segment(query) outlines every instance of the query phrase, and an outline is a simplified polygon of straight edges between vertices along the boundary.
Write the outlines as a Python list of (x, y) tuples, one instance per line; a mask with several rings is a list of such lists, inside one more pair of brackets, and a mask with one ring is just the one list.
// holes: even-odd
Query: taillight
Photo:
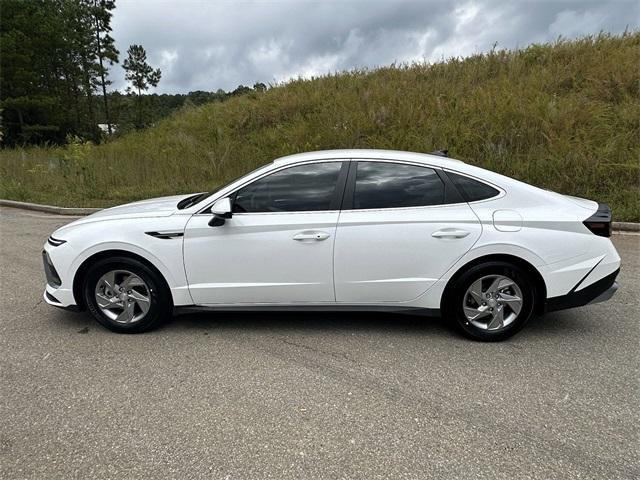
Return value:
[(611, 209), (607, 204), (599, 203), (597, 211), (589, 218), (583, 221), (583, 223), (590, 231), (596, 235), (604, 237), (610, 237), (612, 232), (612, 213)]

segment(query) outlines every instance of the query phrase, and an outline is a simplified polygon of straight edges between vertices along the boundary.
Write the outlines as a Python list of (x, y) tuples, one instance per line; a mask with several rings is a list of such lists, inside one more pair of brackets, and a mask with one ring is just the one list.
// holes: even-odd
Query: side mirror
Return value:
[(209, 222), (209, 226), (219, 226), (224, 225), (225, 219), (232, 218), (232, 211), (230, 198), (226, 197), (216, 201), (211, 208), (211, 212), (213, 213), (213, 218)]

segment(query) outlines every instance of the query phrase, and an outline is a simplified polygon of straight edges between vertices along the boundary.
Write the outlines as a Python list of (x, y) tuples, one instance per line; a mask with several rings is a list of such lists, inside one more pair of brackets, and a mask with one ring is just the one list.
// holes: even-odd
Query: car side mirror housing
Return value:
[(231, 201), (229, 197), (225, 197), (216, 201), (211, 208), (211, 212), (213, 213), (213, 218), (209, 222), (209, 226), (215, 227), (224, 225), (226, 219), (232, 218), (232, 212)]

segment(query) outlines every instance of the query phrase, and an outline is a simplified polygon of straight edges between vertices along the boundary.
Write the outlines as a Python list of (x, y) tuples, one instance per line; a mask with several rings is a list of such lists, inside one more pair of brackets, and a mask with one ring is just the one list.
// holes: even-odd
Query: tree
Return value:
[(2, 0), (2, 20), (0, 24), (0, 80), (2, 87), (0, 106), (3, 110), (4, 144), (11, 145), (33, 143), (63, 143), (69, 134), (87, 138), (99, 139), (93, 98), (102, 78), (105, 89), (107, 83), (105, 62), (118, 57), (109, 35), (110, 9), (116, 8), (112, 0), (42, 0), (36, 1)]
[[(76, 89), (75, 102), (79, 120), (81, 137), (88, 136), (96, 141), (99, 137), (94, 101), (94, 95), (99, 85), (100, 67), (98, 59), (98, 49), (96, 43), (94, 17), (94, 0), (53, 0), (59, 2), (63, 21), (60, 27), (66, 42), (64, 65), (72, 82), (80, 89), (80, 96)], [(86, 100), (86, 113), (82, 112), (79, 104), (82, 99)]]
[(73, 121), (73, 114), (64, 108), (61, 100), (62, 82), (57, 72), (59, 53), (65, 49), (65, 44), (56, 28), (61, 20), (58, 5), (53, 2), (24, 2), (17, 0), (2, 0), (2, 19), (0, 23), (0, 80), (2, 87), (2, 95), (0, 106), (3, 110), (3, 142), (8, 145), (43, 142), (58, 142), (63, 140)]
[[(138, 125), (142, 126), (142, 114), (141, 93), (147, 90), (151, 86), (156, 87), (160, 81), (161, 75), (160, 69), (153, 69), (147, 62), (146, 50), (140, 45), (130, 45), (127, 51), (128, 56), (123, 63), (123, 68), (126, 70), (125, 79), (130, 82), (137, 93), (138, 111)], [(131, 91), (131, 87), (126, 90)]]
[(98, 72), (102, 89), (104, 104), (104, 112), (108, 129), (108, 133), (112, 135), (112, 123), (109, 110), (108, 99), (106, 88), (112, 82), (107, 79), (108, 69), (105, 65), (106, 62), (111, 66), (118, 61), (118, 57), (119, 53), (115, 46), (114, 40), (110, 35), (111, 28), (110, 23), (112, 15), (112, 11), (115, 7), (115, 0), (92, 0), (91, 10), (95, 29), (95, 48), (99, 63), (99, 67)]
[(245, 86), (241, 84), (235, 89), (230, 93), (230, 95), (235, 96), (243, 95), (252, 92), (252, 91), (251, 87)]

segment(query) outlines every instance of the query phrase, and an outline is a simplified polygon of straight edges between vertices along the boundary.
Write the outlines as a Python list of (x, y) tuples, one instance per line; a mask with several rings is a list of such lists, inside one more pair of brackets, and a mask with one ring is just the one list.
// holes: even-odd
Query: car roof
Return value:
[(406, 161), (444, 167), (451, 166), (458, 166), (465, 162), (439, 155), (420, 153), (401, 151), (374, 149), (337, 149), (302, 153), (290, 155), (276, 159), (273, 163), (275, 165), (285, 165), (314, 160), (343, 159), (358, 159), (391, 160)]

